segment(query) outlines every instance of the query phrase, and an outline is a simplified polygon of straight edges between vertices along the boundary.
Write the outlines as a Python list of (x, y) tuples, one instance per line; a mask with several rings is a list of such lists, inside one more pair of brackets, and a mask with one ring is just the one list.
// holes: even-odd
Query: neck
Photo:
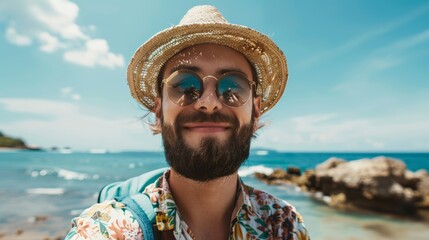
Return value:
[(169, 185), (181, 217), (189, 226), (197, 239), (206, 239), (210, 238), (217, 239), (226, 239), (229, 234), (230, 223), (237, 199), (238, 176), (237, 172), (228, 176), (206, 182), (199, 182), (184, 177), (180, 175), (172, 169), (170, 173), (169, 181)]

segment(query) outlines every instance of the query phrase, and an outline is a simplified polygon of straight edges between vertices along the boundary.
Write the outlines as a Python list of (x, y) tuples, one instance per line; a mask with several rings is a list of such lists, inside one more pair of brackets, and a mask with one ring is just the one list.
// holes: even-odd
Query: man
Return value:
[[(289, 203), (243, 184), (238, 175), (239, 166), (248, 158), (251, 138), (259, 127), (259, 117), (275, 105), (283, 93), (287, 79), (287, 67), (284, 55), (268, 37), (252, 29), (227, 23), (217, 9), (211, 6), (198, 6), (189, 10), (179, 25), (160, 32), (145, 43), (137, 50), (128, 67), (128, 80), (132, 96), (156, 115), (156, 121), (152, 127), (154, 133), (162, 133), (166, 159), (171, 168), (143, 191), (151, 200), (157, 215), (156, 219), (157, 229), (165, 239), (310, 239), (299, 215)], [(123, 203), (111, 200), (93, 206), (73, 221), (73, 227), (66, 239), (143, 239), (142, 231), (131, 212), (126, 209)]]

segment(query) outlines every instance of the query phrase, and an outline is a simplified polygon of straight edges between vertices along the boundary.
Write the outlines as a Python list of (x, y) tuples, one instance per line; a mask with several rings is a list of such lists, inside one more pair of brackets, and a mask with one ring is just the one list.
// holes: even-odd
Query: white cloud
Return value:
[(297, 151), (370, 151), (374, 150), (399, 151), (409, 150), (412, 151), (427, 151), (429, 148), (429, 136), (424, 133), (429, 133), (429, 124), (428, 120), (419, 116), (414, 116), (405, 114), (402, 116), (375, 116), (369, 119), (345, 119), (333, 114), (317, 114), (303, 116), (276, 122), (268, 125), (261, 129), (253, 146), (273, 148), (280, 150)]
[(105, 66), (106, 67), (113, 68), (117, 66), (124, 66), (124, 60), (122, 56), (111, 53), (108, 46), (107, 41), (100, 39), (92, 39), (87, 41), (84, 49), (78, 50), (71, 50), (64, 53), (64, 59), (70, 62), (77, 64), (91, 67), (97, 65)]
[[(64, 51), (64, 59), (72, 63), (90, 67), (100, 66), (112, 68), (124, 66), (123, 57), (119, 54), (115, 54), (110, 52), (107, 41), (103, 39), (95, 39), (83, 31), (91, 32), (95, 31), (96, 27), (92, 25), (86, 26), (79, 26), (76, 22), (79, 13), (79, 9), (78, 5), (68, 0), (21, 0), (19, 1), (0, 1), (0, 8), (1, 20), (6, 20), (7, 28), (5, 35), (6, 39), (11, 43), (20, 46), (28, 46), (36, 43), (41, 51), (49, 53), (61, 50)], [(77, 59), (78, 56), (88, 57), (91, 59)]]
[(74, 89), (70, 87), (65, 87), (60, 90), (62, 97), (69, 98), (77, 101), (80, 100), (81, 100), (81, 95), (74, 92)]
[(3, 104), (5, 110), (12, 112), (28, 113), (33, 114), (49, 116), (61, 115), (66, 114), (77, 111), (77, 106), (70, 103), (66, 103), (64, 102), (59, 104), (59, 103), (52, 101), (43, 100), (37, 99), (0, 99), (0, 104)]
[(58, 33), (62, 38), (67, 39), (84, 39), (88, 38), (81, 30), (81, 29), (75, 22), (79, 11), (79, 7), (74, 3), (67, 0), (47, 0), (43, 1), (39, 1), (39, 4), (31, 4), (27, 7), (29, 12), (35, 19), (41, 23), (54, 33)]
[(40, 50), (41, 50), (45, 52), (53, 52), (60, 48), (64, 45), (59, 42), (58, 38), (46, 32), (41, 32), (38, 37), (41, 43)]
[(24, 35), (19, 34), (14, 27), (9, 26), (6, 30), (6, 31), (5, 35), (7, 40), (16, 45), (21, 46), (26, 46), (31, 45), (32, 41), (31, 38), (28, 37)]
[(335, 115), (320, 114), (316, 114), (314, 115), (310, 115), (298, 117), (293, 118), (292, 121), (295, 125), (297, 131), (306, 132), (310, 132), (314, 131), (314, 126), (319, 123), (327, 121), (333, 118), (334, 116)]
[(73, 90), (74, 89), (70, 87), (66, 87), (61, 89), (61, 93), (66, 94), (71, 93)]
[(0, 118), (1, 131), (15, 136), (19, 136), (23, 138), (30, 144), (35, 144), (44, 147), (58, 146), (60, 147), (69, 146), (75, 149), (85, 150), (95, 148), (105, 148), (111, 150), (135, 149), (158, 150), (162, 150), (161, 145), (160, 136), (154, 137), (149, 130), (145, 128), (140, 120), (129, 118), (108, 118), (82, 112), (82, 110), (77, 104), (73, 103), (40, 99), (0, 98), (0, 114), (22, 113), (36, 115), (34, 116), (27, 116), (21, 119), (15, 119), (9, 122), (2, 118)]
[(82, 97), (78, 94), (74, 94), (70, 97), (74, 100), (80, 100), (81, 98)]

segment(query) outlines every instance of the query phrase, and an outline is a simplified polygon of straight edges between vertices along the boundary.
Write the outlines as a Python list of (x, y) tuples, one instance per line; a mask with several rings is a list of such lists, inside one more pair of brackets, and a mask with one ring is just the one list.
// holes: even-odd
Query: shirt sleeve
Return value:
[(138, 240), (143, 240), (143, 235), (137, 220), (133, 216), (131, 212), (125, 208), (125, 205), (114, 200), (110, 200), (97, 204), (96, 204), (85, 210), (80, 216), (73, 219), (71, 229), (65, 238), (65, 240), (104, 239), (131, 240), (137, 239)]
[(294, 222), (294, 239), (299, 240), (310, 240), (310, 237), (306, 228), (304, 224), (304, 222), (301, 215), (297, 212), (296, 213), (296, 219)]

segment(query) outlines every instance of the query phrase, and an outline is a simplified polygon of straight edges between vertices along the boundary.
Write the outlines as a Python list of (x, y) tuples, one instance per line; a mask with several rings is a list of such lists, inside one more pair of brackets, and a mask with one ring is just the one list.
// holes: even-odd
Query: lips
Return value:
[(225, 123), (201, 122), (197, 123), (187, 123), (183, 125), (183, 128), (186, 130), (196, 132), (213, 133), (217, 132), (221, 132), (229, 130), (231, 128), (231, 124)]

